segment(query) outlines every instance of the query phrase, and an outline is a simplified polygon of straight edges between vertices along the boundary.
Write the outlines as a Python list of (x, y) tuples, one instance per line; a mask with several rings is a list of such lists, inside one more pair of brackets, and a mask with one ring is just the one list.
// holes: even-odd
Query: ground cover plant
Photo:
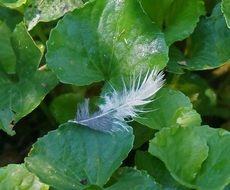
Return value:
[(54, 190), (168, 190), (184, 190), (188, 189), (209, 190), (226, 190), (230, 189), (230, 52), (230, 0), (88, 0), (0, 0), (0, 158), (0, 189), (7, 190)]

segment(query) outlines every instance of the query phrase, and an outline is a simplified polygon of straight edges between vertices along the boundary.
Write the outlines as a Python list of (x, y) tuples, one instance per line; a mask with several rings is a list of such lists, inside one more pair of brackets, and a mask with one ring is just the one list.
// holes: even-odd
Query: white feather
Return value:
[[(146, 73), (144, 79), (141, 71), (138, 77), (133, 76), (130, 80), (130, 85), (128, 89), (124, 81), (123, 84), (123, 92), (118, 92), (114, 89), (110, 96), (106, 95), (103, 98), (105, 103), (99, 106), (99, 111), (91, 115), (89, 113), (89, 107), (88, 105), (89, 101), (85, 99), (85, 103), (78, 109), (76, 117), (74, 120), (70, 120), (69, 122), (77, 123), (99, 131), (106, 132), (113, 132), (121, 129), (123, 125), (122, 124), (126, 118), (132, 118), (137, 116), (142, 110), (141, 108), (142, 106), (151, 102), (153, 97), (157, 91), (161, 88), (164, 82), (164, 76), (163, 72), (158, 72), (155, 68), (151, 72)], [(120, 126), (121, 128), (118, 127), (114, 128), (113, 122), (117, 122), (121, 125), (114, 125), (116, 126)]]

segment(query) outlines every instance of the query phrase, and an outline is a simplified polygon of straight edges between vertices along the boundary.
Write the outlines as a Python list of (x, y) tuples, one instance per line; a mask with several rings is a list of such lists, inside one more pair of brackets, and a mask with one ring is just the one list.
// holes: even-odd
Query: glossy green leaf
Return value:
[(152, 110), (148, 112), (140, 115), (141, 116), (134, 119), (142, 124), (154, 129), (161, 129), (165, 127), (169, 127), (177, 125), (189, 126), (191, 124), (199, 126), (201, 122), (201, 119), (199, 115), (196, 111), (192, 109), (192, 105), (188, 97), (186, 97), (183, 93), (179, 91), (173, 90), (166, 88), (162, 88), (157, 94), (154, 101), (148, 104), (144, 109), (148, 110)]
[(131, 168), (121, 168), (114, 174), (116, 175), (112, 177), (117, 181), (114, 184), (107, 188), (104, 189), (109, 190), (123, 190), (127, 189), (138, 190), (162, 190), (161, 186), (156, 183), (153, 178), (150, 177), (147, 173), (143, 171), (139, 171), (135, 169)]
[(0, 42), (1, 46), (0, 51), (0, 66), (8, 73), (13, 73), (15, 72), (16, 58), (16, 57), (13, 50), (10, 39), (12, 33), (8, 26), (3, 22), (0, 19)]
[(49, 66), (57, 75), (61, 82), (79, 85), (86, 85), (95, 82), (109, 79), (121, 74), (128, 74), (138, 68), (152, 68), (156, 66), (160, 69), (166, 66), (168, 49), (165, 43), (163, 34), (159, 30), (156, 25), (152, 23), (149, 19), (143, 12), (138, 2), (129, 0), (113, 1), (105, 0), (101, 0), (86, 4), (82, 9), (76, 10), (66, 16), (60, 21), (55, 29), (51, 33), (48, 43), (47, 61)]
[(163, 161), (173, 177), (179, 182), (191, 188), (198, 189), (207, 190), (211, 189), (220, 190), (230, 183), (230, 162), (228, 158), (230, 151), (230, 133), (222, 129), (215, 129), (205, 126), (200, 127), (188, 127), (184, 128), (180, 127), (166, 128), (157, 133), (156, 137), (150, 143), (149, 152), (157, 157)]
[(170, 128), (165, 128), (156, 134), (156, 138), (150, 141), (149, 152), (153, 155), (157, 157), (164, 162), (166, 166), (174, 178), (181, 183), (189, 187), (193, 187), (189, 185), (195, 180), (197, 175), (201, 168), (203, 162), (207, 159), (208, 155), (209, 148), (207, 144), (205, 139), (198, 135), (198, 130), (194, 130), (193, 127), (188, 127), (184, 128), (180, 127), (174, 127)]
[(230, 28), (230, 0), (222, 0), (222, 4), (221, 5), (222, 11), (224, 14), (226, 22), (228, 27)]
[(44, 182), (60, 190), (79, 190), (94, 185), (103, 186), (108, 180), (114, 171), (120, 166), (122, 162), (127, 156), (132, 147), (133, 141), (133, 136), (131, 131), (120, 131), (111, 134), (95, 131), (84, 126), (80, 126), (68, 123), (64, 124), (58, 129), (49, 133), (35, 143), (29, 155), (25, 160), (27, 168), (34, 173)]
[(151, 19), (158, 24), (158, 25), (162, 30), (165, 33), (167, 44), (171, 45), (173, 42), (182, 40), (188, 37), (193, 31), (198, 21), (200, 16), (204, 14), (204, 2), (201, 0), (191, 0), (187, 1), (181, 0), (140, 0), (144, 10)]
[(158, 159), (150, 154), (151, 153), (141, 151), (137, 151), (135, 157), (135, 164), (137, 168), (138, 169), (147, 171), (149, 175), (151, 175), (156, 181), (157, 182), (163, 186), (163, 189), (168, 190), (187, 190), (187, 188), (181, 185), (176, 181), (172, 178), (169, 172), (165, 166), (163, 162)]
[[(0, 122), (0, 128), (13, 135), (12, 126), (6, 125), (12, 122), (16, 122), (36, 108), (40, 103), (48, 92), (57, 84), (57, 80), (53, 73), (49, 71), (45, 70), (38, 70), (42, 54), (27, 32), (23, 24), (19, 24), (15, 30), (11, 38), (12, 42), (12, 46), (14, 50), (16, 57), (16, 75), (12, 76), (8, 75), (1, 71), (3, 73), (0, 77), (0, 110), (2, 114), (7, 116), (4, 120)], [(4, 110), (7, 113), (3, 113)]]
[(230, 31), (226, 24), (223, 16), (220, 9), (220, 4), (218, 4), (213, 11), (212, 15), (209, 17), (203, 18), (199, 24), (191, 37), (191, 41), (188, 46), (187, 58), (185, 62), (186, 68), (190, 70), (201, 70), (212, 69), (220, 66), (228, 62), (230, 58), (230, 49), (225, 47), (227, 47), (230, 45)]
[(19, 7), (26, 3), (27, 0), (0, 0), (0, 5), (2, 5), (6, 7), (14, 9)]
[(194, 70), (203, 70), (216, 68), (221, 66), (229, 62), (230, 54), (230, 50), (224, 47), (229, 46), (230, 42), (230, 32), (226, 25), (222, 14), (220, 10), (220, 6), (221, 5), (217, 4), (213, 11), (212, 15), (209, 17), (202, 18), (194, 32), (191, 37), (187, 42), (188, 45), (184, 53), (174, 47), (170, 47), (169, 56), (170, 59), (167, 66), (167, 71), (177, 74), (183, 74), (183, 69)]
[(40, 22), (48, 22), (56, 19), (59, 18), (69, 11), (73, 11), (74, 9), (79, 8), (83, 6), (83, 1), (81, 0), (67, 0), (63, 1), (59, 0), (44, 0), (40, 1), (34, 0), (28, 0), (27, 7), (25, 13), (25, 22), (26, 22), (28, 26), (28, 30), (30, 30)]
[(78, 93), (66, 93), (68, 94), (63, 94), (55, 98), (52, 102), (50, 106), (50, 109), (52, 113), (56, 120), (57, 121), (60, 123), (64, 123), (73, 118), (74, 118), (77, 110), (77, 105), (83, 101), (83, 95)]
[(22, 165), (12, 164), (8, 165), (8, 166), (0, 168), (0, 189), (5, 190), (47, 190), (49, 189), (48, 185), (41, 183), (38, 178), (28, 171), (22, 163)]

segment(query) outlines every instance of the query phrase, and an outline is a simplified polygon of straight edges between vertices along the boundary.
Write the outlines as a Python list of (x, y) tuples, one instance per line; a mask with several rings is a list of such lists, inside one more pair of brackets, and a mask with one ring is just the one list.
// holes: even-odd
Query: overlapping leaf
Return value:
[(125, 73), (129, 73), (138, 68), (152, 68), (156, 66), (160, 69), (166, 66), (168, 49), (165, 43), (163, 34), (159, 30), (157, 26), (151, 22), (149, 18), (144, 14), (138, 2), (129, 0), (114, 1), (104, 0), (86, 4), (82, 9), (76, 10), (66, 16), (60, 21), (55, 29), (51, 33), (48, 45), (47, 61), (50, 68), (52, 68), (62, 82), (80, 85), (84, 85), (103, 80), (107, 80), (118, 75), (119, 76)]
[(205, 190), (213, 189), (218, 190), (224, 189), (224, 187), (230, 183), (230, 162), (228, 158), (230, 151), (229, 145), (230, 141), (230, 133), (222, 129), (215, 129), (205, 126), (200, 127), (185, 127), (187, 128), (178, 127), (166, 128), (160, 131), (156, 136), (150, 143), (149, 152), (159, 158), (163, 161), (173, 177), (179, 182), (184, 185), (190, 188), (200, 189)]
[(82, 7), (84, 3), (83, 2), (82, 0), (64, 0), (66, 1), (58, 0), (28, 0), (26, 9), (25, 14), (25, 22), (26, 22), (28, 26), (28, 30), (30, 30), (39, 22), (48, 22), (56, 19), (62, 16), (66, 13), (70, 11), (73, 11), (74, 9)]
[(161, 186), (155, 182), (153, 178), (150, 177), (147, 173), (143, 171), (139, 171), (135, 169), (129, 168), (120, 168), (112, 177), (112, 179), (117, 182), (115, 182), (110, 186), (107, 188), (104, 189), (109, 190), (116, 190), (135, 189), (140, 190), (138, 189), (144, 190), (148, 190), (152, 189), (157, 190), (162, 190)]
[(204, 14), (204, 2), (201, 0), (191, 0), (187, 1), (181, 0), (140, 0), (144, 10), (153, 21), (158, 24), (158, 25), (162, 30), (165, 33), (167, 44), (171, 45), (173, 42), (182, 40), (189, 36), (193, 31), (198, 21), (200, 16)]
[(81, 190), (91, 186), (92, 185), (103, 186), (108, 180), (112, 174), (121, 164), (121, 163), (125, 158), (132, 147), (133, 141), (133, 136), (131, 131), (121, 131), (111, 134), (95, 131), (84, 126), (80, 126), (68, 123), (63, 125), (58, 129), (49, 133), (35, 143), (29, 155), (25, 160), (27, 168), (34, 173), (44, 182), (60, 190)]
[(222, 0), (222, 10), (224, 14), (226, 21), (227, 24), (230, 29), (230, 0)]
[(48, 92), (57, 84), (57, 80), (55, 76), (49, 71), (42, 71), (38, 70), (42, 54), (33, 41), (27, 32), (23, 24), (19, 24), (15, 30), (12, 37), (12, 45), (14, 52), (16, 56), (16, 75), (8, 75), (1, 70), (0, 83), (0, 110), (1, 116), (4, 115), (8, 117), (0, 117), (0, 128), (4, 130), (9, 134), (14, 134), (10, 127), (12, 122), (16, 122), (23, 117), (29, 113), (38, 106)]
[(187, 73), (177, 78), (179, 79), (176, 80), (176, 81), (172, 79), (170, 84), (168, 85), (175, 89), (179, 90), (186, 94), (190, 99), (194, 107), (198, 112), (204, 116), (208, 115), (213, 114), (215, 107), (217, 104), (217, 97), (216, 93), (210, 86), (205, 79), (194, 73)]
[[(169, 54), (170, 59), (168, 65), (168, 71), (178, 74), (183, 74), (183, 69), (194, 70), (204, 70), (216, 68), (221, 66), (229, 62), (230, 56), (230, 52), (228, 48), (226, 48), (230, 43), (230, 31), (226, 24), (222, 14), (220, 10), (220, 4), (217, 4), (214, 9), (211, 16), (202, 18), (198, 24), (194, 32), (191, 36), (191, 39), (188, 40), (187, 47), (184, 52), (174, 47), (171, 48)], [(224, 9), (223, 7), (224, 1), (221, 8)], [(228, 10), (226, 7), (226, 11)]]
[(185, 57), (183, 53), (177, 48), (175, 46), (171, 46), (169, 50), (169, 61), (167, 65), (167, 71), (171, 73), (178, 74), (184, 74), (184, 72), (183, 67), (186, 62), (185, 61)]
[(70, 119), (74, 118), (76, 114), (77, 106), (79, 103), (83, 101), (83, 97), (81, 93), (80, 92), (78, 93), (69, 93), (63, 94), (55, 98), (52, 102), (50, 106), (51, 113), (52, 113), (56, 120), (57, 121), (60, 123), (64, 123), (66, 122)]
[(0, 0), (0, 5), (6, 6), (6, 7), (14, 9), (19, 7), (26, 3), (27, 0)]
[(0, 20), (6, 24), (4, 25), (7, 25), (10, 29), (12, 32), (14, 28), (15, 28), (16, 24), (20, 23), (22, 20), (22, 15), (18, 12), (17, 11), (2, 7), (0, 7)]
[(187, 188), (181, 185), (175, 180), (172, 178), (169, 172), (165, 166), (163, 162), (158, 159), (150, 154), (151, 153), (141, 151), (137, 151), (135, 157), (135, 162), (137, 169), (147, 171), (149, 175), (153, 176), (156, 181), (157, 182), (163, 186), (163, 189), (172, 190), (187, 190)]
[(0, 7), (0, 42), (1, 46), (0, 51), (0, 67), (7, 73), (15, 73), (16, 61), (16, 57), (12, 47), (10, 39), (12, 34), (12, 32), (16, 25), (18, 23), (22, 20), (22, 16), (18, 13), (17, 12), (6, 8)]
[(10, 40), (11, 34), (12, 33), (9, 28), (4, 22), (0, 21), (0, 42), (1, 46), (0, 53), (0, 67), (4, 67), (2, 68), (8, 73), (14, 73), (15, 71), (16, 60), (16, 56), (15, 55), (12, 47), (11, 44)]
[(147, 110), (147, 113), (141, 114), (139, 115), (141, 116), (134, 119), (142, 124), (154, 129), (158, 129), (159, 130), (165, 127), (178, 126), (178, 125), (186, 127), (187, 126), (199, 126), (201, 122), (201, 120), (200, 116), (192, 107), (192, 105), (188, 97), (187, 97), (182, 93), (179, 91), (173, 90), (166, 88), (164, 88), (159, 91), (156, 96), (154, 101), (148, 104), (143, 110)]
[(49, 186), (40, 182), (38, 178), (31, 173), (25, 168), (24, 164), (19, 165), (15, 164), (11, 164), (7, 166), (0, 168), (0, 189), (9, 190), (14, 190), (18, 189), (23, 190), (48, 190), (49, 188)]
[(226, 24), (223, 16), (220, 9), (220, 3), (214, 9), (212, 14), (210, 17), (204, 18), (201, 21), (198, 25), (196, 29), (191, 37), (191, 41), (188, 47), (187, 58), (184, 64), (186, 69), (193, 70), (203, 70), (216, 68), (221, 66), (228, 62), (230, 58), (230, 49), (225, 47), (227, 47), (230, 45), (230, 31)]
[(145, 126), (140, 124), (141, 123), (133, 122), (132, 121), (132, 125), (135, 137), (134, 144), (134, 149), (136, 149), (140, 147), (145, 143), (149, 141), (149, 140), (153, 138), (156, 131), (150, 128), (146, 127)]

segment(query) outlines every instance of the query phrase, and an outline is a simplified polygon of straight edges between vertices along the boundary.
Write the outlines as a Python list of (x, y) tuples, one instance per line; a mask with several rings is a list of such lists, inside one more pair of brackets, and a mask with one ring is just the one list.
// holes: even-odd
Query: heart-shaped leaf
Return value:
[(168, 59), (168, 49), (164, 40), (164, 36), (159, 30), (156, 24), (152, 23), (148, 17), (143, 12), (138, 2), (131, 0), (109, 1), (111, 0), (101, 0), (86, 4), (83, 8), (74, 11), (60, 20), (57, 26), (51, 33), (48, 43), (47, 61), (49, 66), (57, 75), (61, 82), (79, 85), (84, 85), (103, 80), (107, 80), (118, 75), (130, 73), (138, 68), (152, 68), (156, 66), (160, 69), (166, 66)]
[(121, 130), (111, 134), (98, 132), (90, 129), (84, 126), (80, 126), (68, 123), (64, 124), (58, 129), (39, 139), (34, 145), (29, 155), (25, 160), (27, 168), (34, 173), (44, 182), (60, 190), (80, 190), (92, 185), (103, 186), (108, 180), (114, 171), (120, 166), (122, 162), (127, 156), (132, 147), (133, 141), (133, 136), (131, 131), (125, 131)]

